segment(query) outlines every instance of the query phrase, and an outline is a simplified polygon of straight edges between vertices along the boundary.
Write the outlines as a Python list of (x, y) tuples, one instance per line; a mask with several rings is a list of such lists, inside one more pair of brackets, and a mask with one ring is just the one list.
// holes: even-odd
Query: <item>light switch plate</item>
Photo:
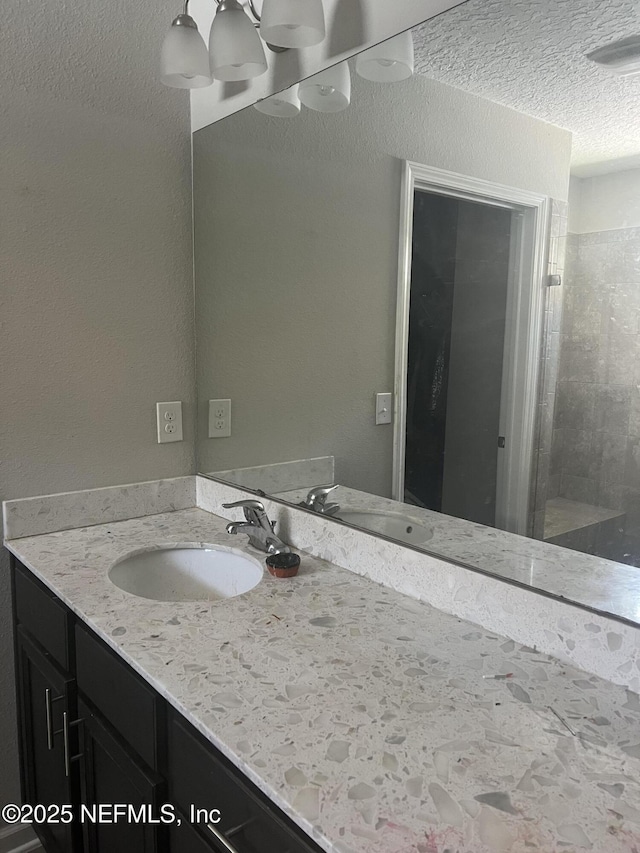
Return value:
[(209, 428), (208, 433), (210, 438), (231, 437), (231, 399), (209, 400)]
[(376, 412), (375, 421), (376, 425), (390, 424), (392, 421), (392, 393), (378, 393), (376, 396)]
[(156, 404), (157, 428), (157, 437), (158, 443), (165, 443), (183, 441), (182, 404), (179, 400), (173, 402), (160, 402)]

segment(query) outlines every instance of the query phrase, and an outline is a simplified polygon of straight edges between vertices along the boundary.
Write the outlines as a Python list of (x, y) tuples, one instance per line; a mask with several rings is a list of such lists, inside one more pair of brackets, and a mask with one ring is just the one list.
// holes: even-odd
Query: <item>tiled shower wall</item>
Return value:
[(558, 496), (588, 504), (624, 511), (627, 515), (626, 533), (640, 531), (640, 227), (572, 235), (568, 236), (560, 345), (560, 354), (553, 436), (547, 492), (549, 498)]
[[(536, 430), (537, 439), (535, 445), (537, 449), (534, 458), (530, 505), (533, 509), (530, 515), (529, 535), (539, 539), (544, 539), (545, 506), (549, 493), (551, 469), (551, 455), (554, 426), (554, 413), (556, 406), (556, 395), (560, 356), (560, 341), (563, 307), (563, 286), (552, 286), (547, 288), (545, 298), (545, 315), (541, 357), (540, 390)], [(564, 276), (567, 239), (568, 203), (553, 199), (549, 243), (548, 274)]]

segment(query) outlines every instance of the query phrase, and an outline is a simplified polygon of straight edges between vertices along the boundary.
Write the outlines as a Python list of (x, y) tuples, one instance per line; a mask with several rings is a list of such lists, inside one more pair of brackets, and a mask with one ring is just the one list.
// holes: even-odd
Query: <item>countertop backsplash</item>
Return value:
[[(269, 517), (278, 521), (277, 533), (293, 546), (441, 610), (542, 652), (640, 694), (640, 628), (627, 623), (463, 567), (327, 519), (317, 514), (263, 498)], [(4, 504), (5, 534), (7, 540), (196, 507), (230, 520), (242, 517), (241, 509), (225, 510), (221, 504), (254, 497), (255, 493), (199, 476), (179, 478), (10, 501)]]

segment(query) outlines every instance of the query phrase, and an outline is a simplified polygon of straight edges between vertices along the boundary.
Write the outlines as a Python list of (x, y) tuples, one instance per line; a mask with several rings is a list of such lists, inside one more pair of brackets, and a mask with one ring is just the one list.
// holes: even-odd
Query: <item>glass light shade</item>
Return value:
[(302, 48), (319, 44), (325, 37), (325, 20), (322, 0), (264, 0), (261, 16), (260, 32), (264, 41), (270, 44), (287, 48)]
[(299, 97), (301, 102), (310, 109), (321, 112), (338, 112), (347, 108), (350, 102), (351, 92), (351, 81), (349, 64), (345, 61), (323, 71), (304, 81), (299, 84)]
[(210, 72), (208, 51), (203, 39), (194, 24), (175, 22), (190, 16), (180, 16), (174, 22), (164, 40), (161, 52), (161, 80), (166, 86), (183, 89), (197, 88), (211, 85), (212, 81)]
[(275, 117), (284, 118), (291, 118), (299, 115), (301, 108), (300, 101), (298, 95), (298, 85), (262, 100), (254, 105), (256, 110), (264, 114)]
[(407, 31), (394, 37), (359, 54), (356, 59), (356, 71), (361, 77), (376, 82), (397, 82), (412, 77), (414, 70), (414, 49), (411, 31)]
[(223, 81), (244, 81), (261, 75), (267, 71), (267, 63), (261, 40), (254, 25), (239, 3), (234, 0), (223, 0), (215, 15), (210, 32), (209, 49), (211, 72), (216, 79)]

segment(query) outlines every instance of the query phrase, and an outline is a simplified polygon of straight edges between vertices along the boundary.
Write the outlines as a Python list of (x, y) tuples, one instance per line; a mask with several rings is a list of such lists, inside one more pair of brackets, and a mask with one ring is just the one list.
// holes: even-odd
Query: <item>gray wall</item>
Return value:
[[(1, 399), (0, 438), (0, 499), (191, 473), (193, 465), (193, 361), (189, 130), (188, 95), (164, 89), (156, 81), (157, 51), (167, 19), (150, 0), (137, 3), (88, 1), (71, 8), (58, 1), (43, 3), (29, 0), (4, 8), (0, 40), (0, 95), (3, 115), (0, 124), (0, 215), (2, 286), (0, 290)], [(8, 559), (2, 557), (0, 577), (0, 804), (18, 798), (13, 696)], [(159, 447), (155, 442), (154, 401), (180, 399), (186, 402), (186, 442)]]
[[(294, 121), (270, 119), (251, 109), (194, 134), (199, 425), (198, 461), (200, 470), (211, 471), (334, 453), (337, 480), (380, 495), (390, 493), (392, 457), (392, 427), (374, 426), (374, 393), (393, 390), (394, 341), (401, 164), (406, 159), (561, 198), (567, 197), (571, 138), (568, 132), (442, 84), (418, 76), (398, 86), (385, 87), (354, 78), (352, 105), (337, 116), (306, 112)], [(233, 398), (233, 437), (226, 439), (207, 439), (206, 400), (218, 397)]]

